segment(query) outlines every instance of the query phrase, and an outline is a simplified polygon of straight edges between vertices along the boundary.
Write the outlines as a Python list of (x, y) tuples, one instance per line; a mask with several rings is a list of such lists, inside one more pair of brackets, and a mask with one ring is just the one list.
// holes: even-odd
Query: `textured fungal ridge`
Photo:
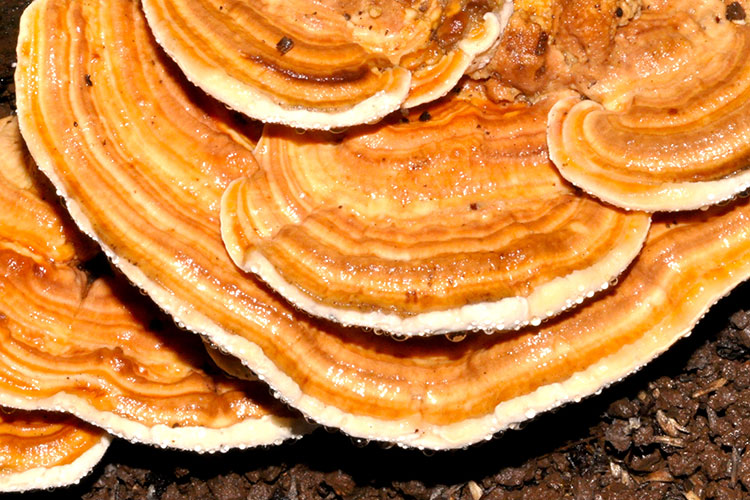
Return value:
[(106, 432), (83, 422), (72, 416), (35, 411), (31, 412), (0, 408), (0, 492), (15, 492), (64, 486), (77, 483), (99, 462), (110, 444), (111, 438)]
[(495, 4), (495, 0), (433, 0), (405, 2), (394, 0), (375, 2), (360, 0), (309, 2), (305, 0), (252, 2), (244, 0), (198, 2), (167, 0), (144, 1), (144, 7), (155, 36), (191, 80), (210, 94), (233, 108), (257, 119), (303, 128), (328, 129), (372, 122), (401, 107), (411, 107), (444, 96), (464, 74), (487, 63), (512, 6)]
[[(271, 398), (258, 382), (241, 382), (205, 370), (208, 360), (199, 339), (185, 336), (158, 315), (152, 306), (120, 279), (88, 276), (78, 268), (92, 253), (54, 202), (54, 195), (34, 170), (14, 119), (7, 118), (0, 122), (0, 145), (2, 169), (0, 176), (0, 201), (12, 206), (0, 218), (0, 403), (15, 408), (67, 411), (127, 439), (165, 446), (198, 450), (213, 450), (274, 443), (296, 435), (306, 426), (297, 424), (294, 416)], [(99, 431), (95, 441), (104, 439)]]
[(399, 335), (421, 335), (483, 329), (490, 332), (521, 327), (556, 314), (600, 290), (625, 269), (639, 251), (648, 231), (649, 215), (616, 210), (576, 193), (559, 176), (547, 157), (545, 128), (547, 112), (556, 95), (535, 105), (499, 105), (466, 91), (418, 109), (407, 118), (351, 129), (341, 134), (300, 134), (283, 127), (267, 126), (255, 151), (261, 170), (232, 184), (223, 195), (221, 232), (230, 255), (239, 267), (256, 274), (290, 302), (310, 313), (347, 324), (372, 328)]
[[(721, 205), (746, 187), (748, 28), (720, 2), (708, 0), (518, 2), (501, 37), (503, 5), (484, 1), (399, 2), (188, 2), (135, 0), (35, 0), (22, 19), (16, 78), (18, 117), (30, 154), (64, 199), (73, 220), (98, 242), (115, 265), (180, 324), (204, 336), (220, 365), (246, 381), (224, 378), (202, 369), (207, 356), (195, 337), (181, 331), (157, 332), (119, 301), (109, 280), (92, 283), (72, 263), (82, 250), (58, 230), (18, 243), (0, 223), (0, 256), (13, 255), (1, 274), (11, 308), (0, 326), (12, 325), (2, 348), (15, 363), (0, 380), (16, 402), (51, 402), (129, 438), (193, 449), (222, 449), (238, 434), (257, 444), (299, 434), (300, 422), (278, 402), (254, 396), (267, 389), (310, 419), (360, 438), (430, 449), (460, 448), (485, 439), (538, 413), (594, 393), (634, 371), (688, 333), (711, 305), (750, 275), (750, 202), (740, 197)], [(86, 405), (20, 393), (33, 366), (54, 372), (29, 390), (49, 391), (62, 375), (74, 379)], [(128, 413), (141, 425), (150, 420), (158, 432), (117, 430), (100, 412)], [(92, 363), (120, 392), (104, 394), (92, 377), (74, 375)], [(73, 323), (110, 332), (88, 336), (84, 346), (69, 343)], [(387, 328), (398, 335), (453, 332), (398, 341), (356, 327)], [(265, 431), (221, 432), (260, 420), (271, 423)], [(227, 98), (249, 95), (260, 112), (245, 110)], [(496, 329), (519, 326), (519, 330), (479, 336), (463, 329)], [(180, 416), (203, 423), (201, 431), (176, 423)], [(261, 124), (226, 109), (225, 104), (268, 123)], [(156, 352), (157, 361), (141, 362), (138, 352)], [(408, 325), (436, 313), (440, 322)], [(158, 406), (141, 412), (143, 395)]]
[(593, 100), (579, 101), (574, 98), (562, 100), (552, 109), (549, 119), (549, 140), (551, 157), (567, 180), (609, 203), (633, 210), (660, 211), (690, 210), (728, 200), (750, 187), (750, 61), (750, 27), (740, 23), (723, 2), (708, 0), (676, 0), (671, 2), (647, 2), (640, 17), (632, 22), (616, 39), (602, 78), (585, 91)]

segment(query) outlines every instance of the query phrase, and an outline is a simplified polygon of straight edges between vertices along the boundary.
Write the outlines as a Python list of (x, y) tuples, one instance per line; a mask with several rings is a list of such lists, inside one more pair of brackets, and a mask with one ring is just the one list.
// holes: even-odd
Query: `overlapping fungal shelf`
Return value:
[(410, 115), (370, 126), (354, 127), (343, 133), (298, 133), (285, 127), (267, 126), (255, 151), (261, 170), (232, 184), (223, 195), (222, 234), (229, 254), (239, 267), (260, 277), (279, 294), (306, 312), (342, 323), (366, 327), (401, 335), (421, 335), (482, 329), (488, 332), (515, 329), (559, 313), (603, 288), (625, 269), (642, 247), (651, 219), (645, 213), (621, 211), (576, 193), (549, 162), (546, 146), (546, 117), (556, 95), (534, 105), (495, 105), (477, 88), (422, 107)]
[(76, 483), (98, 463), (108, 448), (112, 438), (104, 431), (69, 415), (34, 411), (30, 412), (0, 408), (0, 492), (15, 492), (64, 486)]
[(374, 2), (359, 0), (340, 2), (277, 1), (257, 2), (238, 1), (182, 2), (154, 0), (143, 3), (156, 38), (175, 59), (190, 80), (218, 99), (254, 118), (303, 128), (326, 129), (355, 125), (379, 119), (403, 105), (414, 106), (445, 95), (466, 72), (488, 62), (484, 55), (496, 44), (509, 10), (494, 0), (465, 0), (404, 2), (393, 0)]
[(0, 123), (0, 165), (0, 203), (15, 206), (0, 217), (0, 404), (16, 409), (67, 411), (127, 439), (163, 446), (202, 451), (271, 444), (299, 435), (307, 426), (270, 396), (266, 388), (257, 382), (241, 382), (206, 370), (210, 363), (199, 339), (185, 335), (158, 316), (152, 305), (120, 279), (109, 277), (92, 278), (78, 268), (86, 259), (84, 239), (56, 205), (55, 195), (33, 171), (33, 163), (24, 149), (15, 119), (3, 119)]
[[(0, 406), (0, 492), (10, 492), (57, 487), (76, 483), (97, 464), (107, 449), (112, 438), (107, 432), (71, 416), (39, 411), (22, 411)], [(77, 256), (90, 256), (93, 247), (80, 237), (76, 229), (61, 221), (61, 209), (43, 198), (55, 198), (40, 180), (40, 173), (35, 175), (27, 167), (31, 162), (22, 142), (16, 122), (11, 118), (0, 119), (0, 211), (0, 251), (2, 264), (16, 263), (18, 259), (42, 260), (50, 258), (66, 262), (74, 261)], [(10, 323), (5, 313), (9, 308), (5, 298), (5, 286), (0, 285), (3, 298), (0, 304), (0, 331), (3, 336), (8, 336)], [(22, 387), (33, 387), (34, 378), (23, 377)], [(36, 315), (37, 311), (32, 309), (31, 314)]]
[[(224, 426), (233, 416), (220, 410), (239, 386), (265, 387), (310, 419), (357, 437), (433, 449), (463, 448), (542, 412), (593, 393), (633, 372), (686, 335), (715, 302), (750, 275), (750, 202), (739, 196), (747, 186), (747, 28), (717, 0), (608, 3), (601, 10), (585, 2), (518, 2), (503, 36), (509, 5), (489, 1), (365, 2), (285, 2), (144, 0), (145, 14), (136, 0), (35, 0), (22, 19), (16, 82), (19, 122), (30, 153), (64, 198), (72, 219), (98, 243), (116, 266), (182, 326), (203, 336), (219, 365), (245, 382), (210, 379), (196, 371), (163, 389), (125, 369), (132, 357), (111, 332), (89, 341), (127, 399), (141, 391), (156, 394), (210, 386), (209, 396), (189, 406), (197, 412), (210, 407)], [(81, 280), (73, 269), (47, 269), (30, 254), (55, 239), (30, 230), (27, 251), (5, 242), (28, 262), (5, 274), (8, 287), (30, 297), (43, 285), (53, 292), (46, 301), (26, 301), (24, 315), (50, 316), (72, 302), (82, 311), (45, 327), (53, 333), (79, 321), (100, 329), (118, 312), (109, 283), (80, 284), (77, 302), (66, 295)], [(161, 380), (186, 372), (163, 347), (200, 341), (188, 332), (175, 331), (159, 346), (160, 361), (143, 369)], [(192, 440), (176, 432), (166, 444), (183, 448), (232, 446), (226, 435)], [(44, 391), (69, 375), (62, 364), (37, 393), (13, 401), (51, 401)], [(289, 410), (252, 399), (251, 407), (291, 426)], [(3, 373), (19, 387), (28, 375), (19, 364)], [(64, 408), (102, 426), (99, 413)], [(154, 410), (153, 424), (174, 427), (173, 421)], [(726, 57), (708, 58), (711, 47), (724, 49)], [(12, 216), (22, 227), (27, 214)], [(140, 434), (114, 431), (136, 440)]]
[[(691, 210), (728, 200), (750, 187), (750, 58), (750, 27), (723, 19), (726, 8), (724, 2), (707, 0), (696, 2), (648, 2), (648, 8), (617, 40), (608, 74), (588, 91), (602, 102), (570, 98), (560, 101), (550, 113), (549, 140), (551, 156), (563, 176), (574, 184), (612, 204), (632, 210), (659, 211)], [(659, 64), (659, 71), (649, 67)]]

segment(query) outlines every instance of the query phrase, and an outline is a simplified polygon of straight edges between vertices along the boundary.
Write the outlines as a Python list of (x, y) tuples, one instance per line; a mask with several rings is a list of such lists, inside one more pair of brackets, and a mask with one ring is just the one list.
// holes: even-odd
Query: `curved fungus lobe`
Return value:
[[(305, 427), (287, 410), (271, 398), (263, 384), (241, 382), (203, 370), (209, 360), (198, 338), (188, 337), (161, 320), (153, 307), (127, 286), (113, 278), (91, 278), (77, 268), (81, 260), (64, 233), (74, 231), (56, 216), (52, 202), (39, 197), (46, 190), (30, 169), (28, 153), (23, 153), (19, 130), (12, 118), (0, 120), (0, 200), (21, 199), (25, 216), (18, 219), (19, 209), (0, 212), (0, 399), (2, 405), (17, 408), (67, 411), (127, 439), (165, 446), (195, 450), (213, 450), (274, 443), (295, 435)], [(39, 250), (37, 232), (52, 236)], [(8, 226), (17, 231), (14, 237), (5, 230)]]
[(152, 311), (137, 304), (138, 294), (124, 292), (113, 282), (100, 278), (87, 287), (84, 277), (68, 268), (35, 264), (27, 259), (0, 250), (0, 289), (3, 295), (0, 311), (4, 316), (0, 330), (0, 402), (10, 407), (67, 411), (131, 441), (197, 451), (214, 451), (240, 447), (274, 444), (291, 437), (298, 437), (306, 426), (270, 396), (264, 383), (238, 381), (203, 369), (209, 363), (199, 339), (168, 327), (162, 329)]
[(259, 120), (308, 129), (330, 129), (372, 122), (403, 106), (410, 107), (438, 98), (448, 92), (464, 74), (487, 62), (513, 4), (497, 5), (494, 0), (388, 0), (376, 2), (369, 0), (269, 0), (260, 2), (248, 0), (214, 0), (199, 2), (180, 0), (145, 0), (143, 6), (156, 38), (191, 81), (216, 98), (237, 110)]
[[(95, 236), (128, 277), (146, 290), (156, 302), (190, 328), (206, 335), (213, 344), (238, 357), (264, 379), (279, 396), (313, 419), (358, 437), (436, 449), (455, 448), (474, 443), (548, 408), (588, 395), (639, 367), (687, 333), (711, 304), (750, 274), (750, 207), (747, 202), (684, 215), (655, 225), (640, 256), (615, 287), (598, 300), (550, 321), (541, 329), (527, 329), (506, 335), (471, 336), (457, 345), (441, 337), (410, 339), (401, 343), (316, 320), (298, 312), (234, 266), (222, 247), (218, 217), (220, 195), (233, 178), (251, 175), (255, 168), (244, 140), (235, 143), (235, 125), (207, 112), (153, 45), (136, 2), (124, 0), (92, 2), (37, 0), (23, 16), (16, 81), (21, 126), (33, 155), (64, 195), (75, 220)], [(94, 86), (85, 85), (85, 74), (90, 74)]]
[(222, 200), (222, 235), (228, 252), (239, 268), (256, 274), (289, 302), (309, 313), (349, 325), (362, 326), (400, 335), (425, 335), (459, 331), (515, 329), (561, 312), (600, 290), (627, 267), (640, 250), (649, 228), (649, 215), (610, 208), (577, 193), (561, 179), (546, 155), (546, 117), (554, 96), (535, 105), (495, 105), (475, 91), (464, 96), (454, 95), (413, 112), (410, 120), (388, 120), (377, 125), (352, 128), (343, 134), (311, 133), (301, 135), (287, 128), (267, 126), (256, 150), (260, 171), (231, 183)]
[[(723, 2), (710, 0), (655, 2), (617, 35), (609, 65), (602, 67), (601, 79), (585, 93), (603, 104), (571, 98), (559, 101), (549, 115), (549, 138), (550, 156), (564, 177), (575, 185), (612, 204), (633, 210), (660, 211), (690, 210), (727, 200), (750, 187), (750, 60), (750, 26), (739, 25), (724, 18), (726, 8)], [(688, 3), (682, 10), (674, 6)]]
[(36, 411), (30, 412), (0, 408), (0, 492), (16, 492), (65, 486), (77, 483), (100, 461), (110, 444), (111, 438), (106, 432), (69, 415)]
[(17, 120), (10, 117), (0, 118), (0, 180), (3, 184), (0, 195), (0, 249), (6, 249), (38, 259), (50, 259), (62, 262), (73, 261), (78, 259), (85, 260), (98, 251), (78, 230), (61, 207), (52, 201), (58, 198), (50, 184), (36, 169), (19, 133)]

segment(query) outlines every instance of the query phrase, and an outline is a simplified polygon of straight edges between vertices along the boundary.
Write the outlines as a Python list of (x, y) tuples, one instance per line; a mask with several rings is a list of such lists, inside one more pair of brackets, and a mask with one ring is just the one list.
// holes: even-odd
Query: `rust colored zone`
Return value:
[(44, 412), (30, 412), (0, 408), (0, 478), (5, 475), (15, 474), (37, 468), (49, 468), (70, 464), (101, 441), (105, 432), (70, 416)]
[(0, 179), (0, 240), (0, 388), (4, 395), (25, 399), (27, 404), (62, 393), (78, 398), (99, 411), (111, 412), (130, 420), (152, 425), (223, 427), (245, 420), (290, 413), (268, 394), (264, 386), (230, 379), (211, 366), (199, 338), (183, 333), (118, 278), (108, 277), (97, 278), (79, 269), (94, 256), (91, 245), (72, 225), (58, 206), (46, 181), (34, 171), (14, 120), (5, 119), (0, 122), (0, 163), (3, 167)]

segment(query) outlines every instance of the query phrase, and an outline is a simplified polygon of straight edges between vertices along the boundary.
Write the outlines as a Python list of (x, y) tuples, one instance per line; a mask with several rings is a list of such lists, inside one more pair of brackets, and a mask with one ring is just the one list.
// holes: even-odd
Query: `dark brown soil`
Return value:
[[(161, 499), (166, 500), (190, 498), (231, 500), (248, 499), (420, 499), (491, 500), (514, 499), (666, 499), (681, 500), (750, 498), (750, 299), (750, 285), (743, 285), (713, 309), (688, 339), (682, 341), (650, 366), (599, 395), (541, 416), (518, 431), (509, 432), (489, 442), (464, 450), (431, 454), (355, 442), (338, 433), (321, 430), (300, 441), (277, 447), (214, 455), (199, 455), (158, 449), (117, 441), (91, 476), (77, 486), (53, 491), (11, 495), (7, 498)], [(13, 105), (12, 68), (17, 19), (25, 0), (0, 0), (0, 115), (7, 114)]]

